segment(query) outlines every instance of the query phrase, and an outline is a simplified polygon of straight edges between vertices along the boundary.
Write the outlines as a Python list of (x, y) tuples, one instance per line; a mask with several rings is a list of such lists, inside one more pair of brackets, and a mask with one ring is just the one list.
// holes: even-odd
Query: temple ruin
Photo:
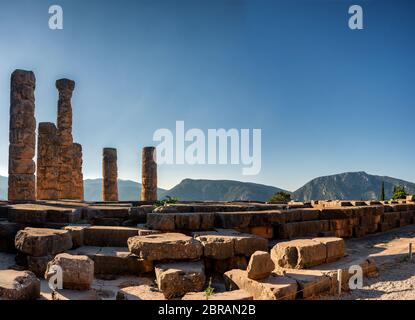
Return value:
[[(36, 127), (34, 98), (35, 78), (33, 72), (17, 70), (12, 74), (11, 85), (9, 176), (9, 201), (0, 202), (0, 254), (12, 256), (15, 264), (0, 271), (0, 299), (24, 300), (35, 299), (62, 300), (80, 299), (155, 300), (177, 299), (188, 300), (280, 300), (311, 299), (349, 289), (349, 267), (360, 267), (365, 278), (376, 276), (380, 264), (408, 259), (407, 251), (415, 231), (415, 199), (412, 195), (405, 200), (375, 201), (323, 201), (275, 203), (257, 202), (205, 202), (201, 201), (168, 203), (157, 202), (157, 166), (154, 147), (145, 147), (142, 151), (142, 183), (141, 200), (119, 201), (117, 181), (117, 149), (104, 148), (102, 164), (103, 180), (103, 202), (83, 202), (82, 145), (73, 142), (71, 97), (76, 83), (67, 79), (58, 80), (56, 84), (59, 94), (57, 125), (45, 122), (38, 123), (37, 177), (35, 189), (35, 131)], [(63, 289), (50, 290), (47, 281), (53, 276), (56, 265), (62, 269)], [(207, 294), (212, 285), (216, 290)]]

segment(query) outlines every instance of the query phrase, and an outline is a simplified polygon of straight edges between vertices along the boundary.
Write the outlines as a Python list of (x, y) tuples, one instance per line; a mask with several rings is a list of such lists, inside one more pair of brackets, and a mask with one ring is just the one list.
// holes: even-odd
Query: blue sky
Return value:
[[(140, 151), (143, 146), (152, 145), (153, 132), (160, 128), (174, 129), (176, 120), (184, 120), (186, 128), (258, 128), (262, 129), (262, 172), (257, 176), (242, 176), (241, 166), (199, 165), (163, 166), (159, 168), (159, 186), (168, 188), (186, 178), (229, 179), (257, 182), (294, 190), (314, 177), (348, 171), (363, 171), (415, 181), (414, 159), (415, 79), (415, 2), (391, 0), (351, 1), (204, 0), (66, 1), (20, 0), (0, 2), (0, 175), (7, 175), (10, 73), (17, 68), (33, 70), (37, 77), (36, 100), (36, 121), (56, 121), (57, 95), (54, 83), (56, 79), (67, 77), (76, 81), (73, 103), (74, 118), (73, 137), (84, 147), (84, 175), (88, 178), (101, 176), (102, 147), (116, 147), (118, 151), (119, 178), (140, 181)], [(48, 28), (48, 7), (53, 4), (62, 5), (64, 12), (64, 30), (53, 31)], [(362, 5), (364, 12), (364, 30), (353, 31), (348, 28), (348, 7), (353, 4)]]

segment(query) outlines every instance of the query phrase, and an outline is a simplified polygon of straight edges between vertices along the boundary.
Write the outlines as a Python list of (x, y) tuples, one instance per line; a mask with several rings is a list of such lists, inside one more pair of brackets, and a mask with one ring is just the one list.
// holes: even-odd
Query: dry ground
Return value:
[(324, 299), (356, 300), (415, 300), (415, 261), (411, 263), (407, 262), (392, 264), (379, 270), (379, 276), (374, 278), (364, 279), (364, 288), (355, 290), (343, 294), (339, 297), (328, 297)]

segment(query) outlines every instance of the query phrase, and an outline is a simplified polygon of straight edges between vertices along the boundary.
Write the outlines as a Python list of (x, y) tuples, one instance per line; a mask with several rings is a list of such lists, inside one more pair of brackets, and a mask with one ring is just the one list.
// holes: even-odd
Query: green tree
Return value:
[(384, 181), (382, 181), (381, 190), (380, 201), (385, 201), (385, 188)]
[(286, 192), (281, 191), (273, 194), (271, 198), (270, 197), (269, 202), (287, 202), (291, 201), (291, 196), (290, 194)]
[(407, 194), (404, 187), (399, 185), (398, 185), (394, 187), (393, 192), (392, 198), (393, 200), (402, 199), (406, 199)]

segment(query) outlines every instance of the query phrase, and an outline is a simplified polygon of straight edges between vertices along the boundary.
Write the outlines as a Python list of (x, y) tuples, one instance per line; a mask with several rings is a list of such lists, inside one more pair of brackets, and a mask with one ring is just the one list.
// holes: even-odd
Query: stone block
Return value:
[(223, 300), (238, 301), (253, 300), (253, 296), (244, 290), (234, 290), (232, 291), (228, 291), (215, 293), (215, 292), (208, 297), (207, 297), (205, 292), (196, 292), (188, 293), (184, 296), (183, 296), (182, 300), (197, 300), (201, 301), (203, 300), (218, 301)]
[(313, 240), (321, 243), (325, 245), (326, 249), (326, 263), (328, 263), (336, 261), (344, 257), (346, 252), (346, 248), (344, 240), (340, 238), (332, 237), (323, 237), (319, 238), (315, 238), (311, 240)]
[(164, 294), (154, 287), (147, 285), (142, 285), (138, 286), (133, 286), (127, 287), (120, 289), (117, 293), (116, 300), (166, 300)]
[(253, 280), (248, 277), (247, 271), (235, 269), (236, 270), (231, 270), (225, 273), (224, 276), (227, 286), (231, 290), (240, 289), (244, 290), (253, 296), (254, 300), (294, 300), (296, 296), (297, 286), (296, 281), (288, 277), (283, 276), (279, 276), (275, 274), (270, 275), (269, 277), (261, 280)]
[(18, 232), (15, 239), (15, 245), (18, 250), (28, 255), (39, 257), (58, 254), (72, 248), (72, 238), (69, 232), (70, 231), (62, 230), (33, 228), (26, 228)]
[(159, 234), (144, 236), (137, 236), (128, 239), (128, 245), (130, 252), (146, 260), (188, 260), (197, 259), (201, 257), (203, 253), (203, 248), (200, 242), (186, 235), (178, 233), (162, 233), (164, 234)]
[(248, 278), (255, 280), (260, 280), (269, 277), (275, 268), (274, 262), (273, 262), (269, 253), (262, 251), (256, 251), (251, 257), (247, 268), (247, 272)]
[(233, 237), (225, 236), (217, 234), (213, 234), (209, 235), (203, 235), (195, 238), (202, 243), (203, 247), (203, 255), (208, 258), (219, 259), (219, 260), (233, 257), (235, 255), (234, 248), (234, 241)]
[(202, 262), (178, 262), (174, 263), (168, 263), (157, 265), (155, 269), (156, 277), (159, 290), (163, 292), (164, 296), (168, 299), (180, 297), (189, 292), (197, 292), (202, 290), (205, 284), (205, 269)]
[(94, 263), (91, 259), (84, 255), (72, 255), (65, 253), (61, 254), (58, 254), (53, 260), (48, 263), (47, 269), (45, 273), (45, 278), (49, 279), (52, 274), (51, 266), (58, 266), (62, 268), (63, 274), (63, 288), (73, 290), (88, 290), (91, 286), (94, 279)]
[(298, 285), (298, 298), (305, 299), (310, 299), (318, 296), (322, 294), (329, 293), (333, 292), (335, 286), (331, 277), (324, 275), (321, 271), (315, 270), (286, 270), (283, 275), (296, 281)]
[(78, 226), (74, 225), (72, 226), (66, 226), (62, 229), (69, 231), (71, 235), (73, 244), (73, 248), (77, 248), (83, 246), (84, 244), (84, 231), (85, 229), (91, 227), (89, 226)]
[(320, 242), (309, 239), (300, 239), (278, 243), (271, 249), (271, 256), (276, 266), (283, 268), (297, 269), (301, 269), (325, 263), (327, 256), (326, 246)]
[(32, 300), (36, 299), (40, 297), (40, 282), (38, 278), (32, 272), (28, 271), (4, 270), (0, 270), (0, 300), (4, 299), (7, 300)]
[(84, 229), (84, 245), (91, 246), (98, 246), (119, 247), (123, 247), (127, 246), (127, 242), (130, 237), (138, 236), (138, 229), (134, 228), (114, 226), (93, 226)]
[(151, 228), (156, 230), (167, 231), (174, 231), (175, 229), (175, 214), (173, 213), (148, 213), (147, 216), (147, 225)]
[(121, 247), (93, 247), (85, 246), (68, 252), (71, 254), (80, 255), (85, 255), (94, 261), (94, 272), (98, 275), (138, 275), (148, 273), (153, 271), (153, 262), (151, 261), (142, 259), (135, 255), (130, 253), (127, 248)]

